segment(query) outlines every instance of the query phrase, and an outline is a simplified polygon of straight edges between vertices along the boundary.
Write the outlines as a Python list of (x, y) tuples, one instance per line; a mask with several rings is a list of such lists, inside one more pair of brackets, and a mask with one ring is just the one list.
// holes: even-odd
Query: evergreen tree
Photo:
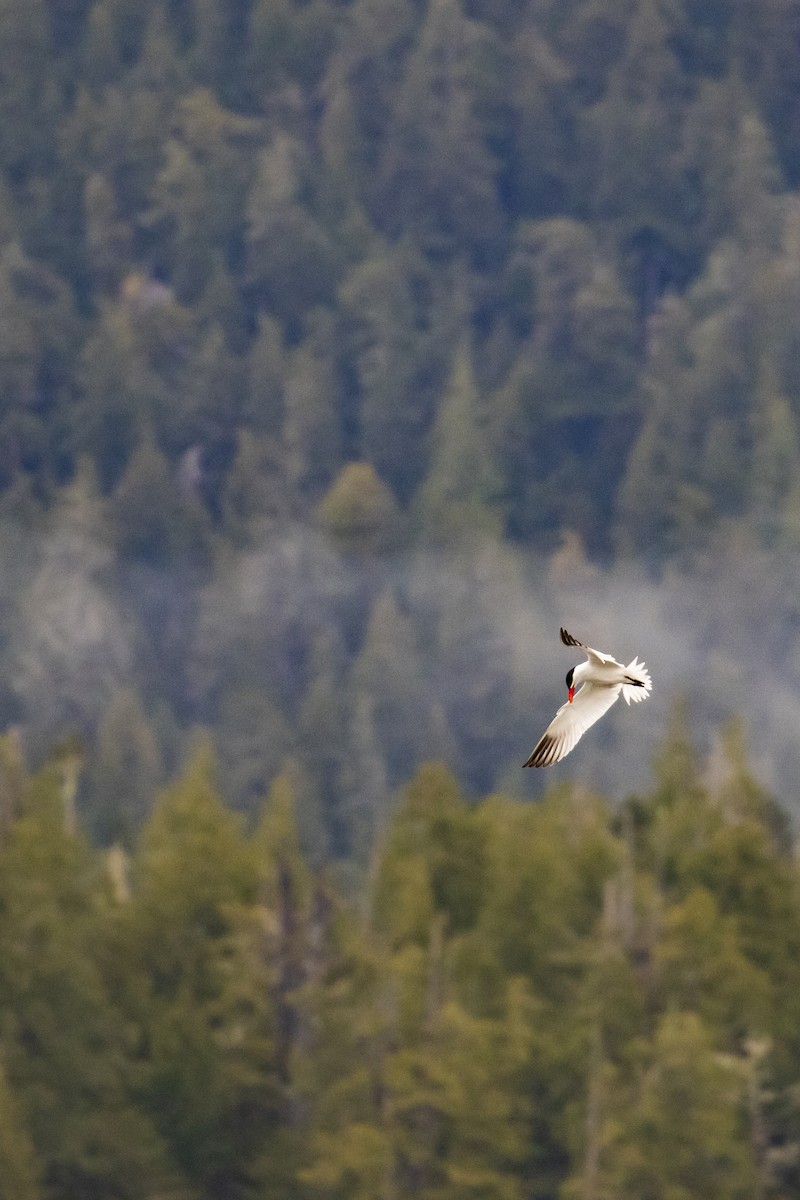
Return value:
[(608, 86), (601, 100), (581, 112), (583, 126), (582, 159), (591, 166), (586, 195), (593, 213), (612, 224), (631, 265), (632, 284), (643, 314), (650, 316), (663, 293), (672, 283), (683, 284), (696, 268), (696, 247), (691, 240), (693, 224), (683, 219), (693, 200), (684, 174), (671, 168), (680, 152), (684, 81), (671, 44), (670, 14), (653, 0), (638, 0), (632, 5), (621, 54), (609, 73)]
[(621, 1107), (608, 1122), (607, 1143), (601, 1154), (601, 1193), (685, 1197), (697, 1195), (724, 1198), (742, 1197), (751, 1193), (753, 1164), (741, 1135), (740, 1118), (743, 1084), (742, 1074), (734, 1058), (722, 1059), (713, 1050), (706, 1028), (695, 1014), (677, 1012), (662, 1018), (650, 1047), (642, 1047), (640, 1064), (629, 1089), (622, 1089)]
[(344, 684), (344, 647), (331, 630), (317, 635), (311, 646), (310, 684), (301, 704), (298, 723), (300, 747), (308, 748), (302, 759), (315, 784), (322, 808), (322, 821), (332, 855), (337, 858), (346, 858), (349, 847), (349, 831), (345, 828), (343, 812), (338, 809), (339, 784), (347, 757), (348, 692)]
[(3, 132), (0, 136), (0, 160), (5, 170), (15, 174), (22, 182), (42, 171), (51, 160), (54, 125), (52, 118), (54, 97), (47, 85), (47, 67), (51, 59), (47, 6), (43, 0), (24, 3), (11, 0), (3, 6), (0, 21), (2, 87), (0, 91), (0, 114)]
[(16, 242), (8, 242), (0, 250), (0, 333), (4, 349), (0, 359), (0, 382), (3, 394), (0, 406), (0, 483), (7, 485), (22, 471), (29, 473), (44, 493), (53, 474), (54, 460), (64, 449), (59, 437), (67, 395), (70, 389), (70, 362), (77, 351), (78, 327), (72, 298), (65, 282), (47, 266), (30, 259)]
[(422, 627), (428, 629), (435, 649), (434, 698), (443, 707), (447, 728), (456, 745), (460, 774), (474, 792), (483, 794), (493, 786), (499, 764), (506, 762), (506, 751), (510, 754), (514, 723), (515, 653), (510, 628), (520, 594), (520, 580), (514, 560), (493, 541), (485, 538), (476, 543), (471, 532), (460, 531), (465, 547), (446, 564), (451, 585), (444, 589), (437, 585), (437, 572), (430, 573), (430, 560), (424, 555), (419, 559), (414, 580), (414, 594), (417, 599)]
[[(441, 917), (450, 933), (470, 928), (477, 918), (484, 877), (485, 862), (480, 818), (469, 811), (459, 793), (455, 779), (441, 763), (423, 765), (406, 789), (404, 800), (394, 820), (382, 860), (374, 900), (376, 921), (396, 947), (410, 939), (428, 941), (435, 916)], [(413, 880), (411, 891), (405, 888)]]
[(374, 253), (352, 270), (342, 285), (340, 296), (346, 320), (348, 350), (359, 385), (358, 424), (358, 447), (361, 455), (376, 469), (402, 502), (407, 501), (421, 477), (423, 466), (416, 462), (415, 450), (433, 415), (434, 390), (440, 382), (442, 350), (438, 343), (443, 316), (430, 271), (422, 258), (405, 245), (379, 255)]
[(379, 162), (372, 210), (378, 228), (394, 237), (406, 230), (423, 250), (434, 257), (451, 257), (461, 247), (483, 262), (499, 249), (504, 231), (495, 182), (496, 166), (478, 113), (471, 65), (480, 52), (481, 28), (464, 16), (453, 0), (435, 0), (427, 8), (414, 48), (407, 58), (404, 77), (395, 102), (383, 153)]
[(20, 1120), (15, 1100), (3, 1070), (0, 1074), (0, 1197), (4, 1200), (38, 1200), (42, 1194), (39, 1184), (39, 1173), (33, 1146), (29, 1136)]
[(336, 245), (302, 200), (308, 169), (304, 147), (282, 132), (260, 153), (253, 182), (247, 197), (246, 218), (247, 277), (256, 294), (258, 305), (285, 322), (293, 332), (307, 311), (331, 300), (339, 269), (339, 253)]
[(290, 482), (315, 499), (332, 480), (341, 466), (341, 426), (336, 400), (340, 390), (333, 350), (323, 329), (323, 336), (313, 341), (309, 338), (290, 355), (285, 378), (283, 441), (287, 458), (287, 471)]
[(418, 519), (433, 541), (447, 542), (497, 529), (498, 515), (493, 505), (497, 487), (497, 478), (485, 434), (485, 423), (472, 369), (469, 345), (462, 344), (455, 354), (447, 387), (439, 407), (428, 474), (418, 496)]
[(286, 468), (278, 441), (265, 435), (254, 435), (245, 429), (238, 433), (235, 456), (221, 485), (218, 503), (225, 535), (236, 545), (245, 547), (260, 544), (264, 536), (278, 526), (285, 524), (294, 507), (292, 495), (285, 477)]
[[(525, 34), (519, 33), (510, 43), (511, 94), (514, 114), (511, 137), (513, 148), (502, 165), (501, 179), (511, 191), (514, 215), (521, 220), (549, 216), (563, 205), (574, 175), (573, 157), (575, 153), (569, 97), (570, 68), (554, 46), (530, 27)], [(577, 71), (591, 71), (590, 63), (598, 63), (600, 39), (593, 39), (592, 44), (593, 54), (575, 55)]]
[(376, 730), (374, 701), (366, 692), (356, 694), (349, 708), (345, 747), (338, 783), (339, 797), (334, 827), (345, 832), (348, 855), (358, 862), (367, 862), (384, 823), (389, 806), (389, 783), (385, 755)]
[(321, 502), (318, 511), (322, 525), (345, 551), (376, 554), (391, 549), (397, 541), (400, 525), (400, 515), (392, 495), (368, 464), (350, 463), (345, 466)]
[(690, 327), (690, 317), (684, 302), (672, 300), (665, 303), (655, 326), (649, 354), (650, 366), (643, 382), (645, 391), (643, 420), (629, 456), (626, 473), (618, 492), (619, 538), (622, 551), (643, 553), (650, 546), (658, 553), (674, 551), (678, 544), (689, 546), (710, 521), (711, 505), (709, 498), (696, 482), (696, 473), (688, 471), (689, 464), (697, 461), (693, 447), (697, 446), (696, 417), (693, 402), (693, 360), (687, 343)]
[(197, 498), (188, 493), (171, 474), (169, 465), (151, 436), (145, 436), (132, 456), (112, 496), (111, 513), (118, 552), (126, 558), (156, 565), (176, 562), (181, 558), (197, 561), (203, 559), (208, 534), (206, 516)]
[(655, 955), (659, 992), (667, 1007), (674, 1006), (677, 1010), (697, 1012), (725, 1049), (735, 1052), (747, 1034), (765, 1028), (769, 987), (765, 974), (745, 957), (739, 945), (736, 920), (733, 916), (722, 917), (712, 895), (702, 887), (690, 892), (683, 901), (670, 908)]
[(98, 290), (102, 293), (114, 293), (129, 270), (132, 251), (133, 232), (129, 223), (120, 219), (115, 195), (106, 178), (97, 171), (87, 179), (84, 192), (87, 249)]
[(120, 981), (129, 1018), (138, 1027), (142, 1051), (140, 1094), (144, 1105), (188, 1178), (207, 1194), (245, 1195), (253, 1184), (258, 1156), (263, 1153), (265, 1136), (278, 1120), (279, 1088), (275, 1072), (273, 1016), (269, 1002), (269, 972), (260, 948), (257, 917), (258, 871), (253, 851), (245, 842), (236, 818), (224, 810), (214, 786), (212, 758), (208, 747), (201, 744), (188, 764), (182, 778), (160, 795), (132, 863), (133, 896), (120, 920), (120, 961), (132, 965)]
[(411, 620), (399, 610), (395, 596), (388, 590), (375, 602), (361, 651), (353, 664), (352, 687), (356, 695), (364, 693), (370, 697), (376, 734), (385, 759), (390, 786), (397, 786), (404, 782), (421, 761), (442, 757), (449, 744), (440, 708), (429, 697), (419, 650)]
[(88, 774), (87, 818), (94, 835), (104, 844), (120, 841), (128, 846), (148, 815), (162, 776), (162, 756), (155, 728), (142, 708), (140, 699), (132, 690), (124, 689), (113, 695), (99, 724), (96, 746), (90, 760)]
[(263, 796), (278, 773), (285, 758), (291, 753), (293, 740), (289, 726), (283, 713), (264, 691), (251, 688), (241, 688), (224, 694), (221, 700), (218, 724), (218, 754), (222, 787), (229, 803), (240, 809), (251, 810), (255, 801)]
[[(26, 785), (25, 813), (17, 820), (2, 851), (2, 969), (0, 1017), (3, 1028), (5, 1076), (34, 1147), (44, 1194), (58, 1198), (80, 1193), (134, 1199), (144, 1188), (156, 1190), (177, 1185), (176, 1174), (150, 1121), (132, 1100), (134, 1071), (127, 1030), (104, 978), (102, 949), (107, 933), (100, 878), (85, 842), (71, 833), (65, 818), (62, 774), (51, 764)], [(21, 1129), (9, 1167), (17, 1173), (20, 1185), (34, 1195), (36, 1173), (26, 1151), (26, 1133)]]
[(179, 103), (172, 136), (166, 146), (166, 161), (155, 181), (151, 217), (156, 222), (166, 222), (170, 230), (169, 242), (176, 289), (182, 298), (196, 299), (210, 277), (213, 267), (212, 248), (230, 251), (242, 234), (244, 201), (252, 176), (252, 151), (256, 142), (256, 126), (252, 121), (221, 108), (211, 91), (200, 88), (185, 96)]
[(118, 481), (138, 439), (142, 420), (151, 418), (160, 406), (161, 390), (138, 345), (130, 313), (117, 307), (108, 307), (84, 346), (76, 374), (79, 394), (70, 423), (72, 450), (92, 455), (103, 483), (108, 486)]

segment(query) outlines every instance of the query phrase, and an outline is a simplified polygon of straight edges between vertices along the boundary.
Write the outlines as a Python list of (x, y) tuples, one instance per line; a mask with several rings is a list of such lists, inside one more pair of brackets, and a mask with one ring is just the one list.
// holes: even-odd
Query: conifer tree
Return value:
[(432, 437), (432, 446), (427, 475), (416, 500), (420, 521), (432, 541), (456, 541), (461, 537), (472, 538), (485, 531), (493, 532), (498, 529), (499, 515), (495, 503), (497, 477), (486, 435), (485, 419), (472, 367), (471, 352), (467, 342), (462, 342), (455, 354), (448, 383), (440, 405)]
[(258, 305), (285, 322), (293, 332), (304, 315), (314, 307), (330, 301), (339, 271), (339, 249), (315, 216), (302, 201), (308, 166), (304, 148), (286, 133), (279, 133), (260, 154), (246, 204), (247, 279), (255, 291)]
[(129, 689), (122, 689), (112, 697), (98, 727), (96, 746), (90, 760), (87, 783), (89, 791), (87, 821), (95, 837), (103, 844), (118, 842), (129, 846), (149, 812), (162, 778), (162, 757), (156, 730), (142, 707), (140, 697)]
[(495, 183), (495, 164), (479, 114), (471, 60), (479, 51), (482, 27), (466, 18), (452, 0), (436, 0), (428, 6), (412, 52), (406, 58), (404, 81), (398, 93), (378, 170), (373, 209), (378, 227), (392, 236), (406, 230), (423, 250), (432, 256), (450, 258), (461, 245), (478, 259), (489, 256), (504, 232)]
[(111, 513), (118, 552), (126, 559), (157, 565), (173, 563), (183, 558), (187, 561), (203, 561), (208, 531), (206, 515), (197, 498), (180, 487), (180, 482), (170, 470), (169, 464), (151, 434), (146, 433), (133, 454), (112, 496)]
[(724, 1059), (714, 1052), (705, 1026), (694, 1013), (675, 1012), (662, 1018), (651, 1044), (642, 1051), (641, 1064), (629, 1088), (622, 1088), (622, 1110), (610, 1121), (600, 1171), (603, 1189), (616, 1192), (689, 1197), (701, 1190), (704, 1196), (728, 1200), (747, 1195), (753, 1174), (752, 1158), (741, 1136), (740, 1115), (744, 1083), (740, 1068), (733, 1058)]
[(369, 464), (363, 463), (348, 463), (342, 470), (323, 499), (318, 509), (319, 518), (324, 527), (345, 552), (374, 554), (391, 549), (397, 543), (400, 526), (400, 516), (394, 497)]
[(106, 177), (101, 172), (95, 172), (87, 179), (84, 190), (87, 250), (99, 293), (113, 294), (130, 268), (133, 232), (129, 223), (120, 219), (115, 195)]
[(5, 1200), (39, 1200), (42, 1194), (39, 1182), (39, 1172), (33, 1144), (19, 1117), (18, 1108), (4, 1072), (0, 1070), (0, 1199)]
[(435, 291), (432, 274), (423, 257), (405, 245), (373, 254), (356, 265), (344, 281), (340, 292), (348, 341), (348, 355), (359, 384), (358, 423), (358, 444), (360, 453), (405, 503), (422, 476), (423, 465), (416, 462), (415, 447), (431, 419), (441, 368), (440, 329), (445, 320), (444, 307)]
[(51, 763), (27, 783), (23, 810), (2, 850), (2, 891), (0, 1011), (4, 1046), (4, 1082), (11, 1090), (35, 1151), (35, 1173), (26, 1162), (26, 1133), (21, 1129), (9, 1167), (18, 1173), (20, 1186), (30, 1191), (39, 1173), (45, 1194), (60, 1198), (78, 1192), (136, 1200), (142, 1189), (176, 1186), (178, 1179), (153, 1124), (134, 1102), (131, 1046), (105, 974), (104, 948), (108, 932), (102, 882), (87, 844), (65, 822), (60, 771)]
[(132, 862), (133, 897), (121, 919), (120, 952), (131, 966), (125, 985), (125, 1003), (147, 1049), (142, 1067), (141, 1098), (172, 1154), (194, 1185), (207, 1191), (242, 1196), (253, 1182), (257, 1159), (263, 1151), (265, 1135), (277, 1123), (279, 1095), (274, 1056), (274, 1036), (268, 986), (269, 977), (257, 934), (258, 867), (236, 818), (224, 809), (215, 787), (212, 755), (207, 743), (196, 750), (180, 779), (161, 794), (142, 836), (141, 846)]

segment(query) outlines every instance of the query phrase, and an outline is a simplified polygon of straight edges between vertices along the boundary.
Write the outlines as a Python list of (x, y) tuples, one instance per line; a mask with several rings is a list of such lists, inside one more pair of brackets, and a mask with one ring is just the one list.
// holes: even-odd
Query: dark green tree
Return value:
[[(663, 1018), (650, 1045), (641, 1047), (640, 1066), (630, 1086), (623, 1089), (609, 1121), (600, 1158), (599, 1195), (624, 1194), (660, 1197), (689, 1197), (698, 1194), (727, 1200), (751, 1194), (753, 1163), (741, 1133), (740, 1115), (744, 1083), (740, 1067), (734, 1058), (722, 1059), (713, 1048), (707, 1029), (694, 1013), (675, 1012)], [(577, 1188), (566, 1194), (582, 1194)]]
[(172, 135), (165, 146), (165, 161), (153, 185), (151, 220), (165, 223), (167, 232), (165, 238), (176, 289), (181, 298), (197, 299), (213, 270), (213, 249), (229, 253), (243, 232), (245, 197), (253, 174), (253, 152), (257, 143), (257, 126), (249, 119), (224, 109), (209, 90), (200, 88), (183, 97), (178, 106)]
[[(5, 1079), (24, 1123), (8, 1167), (17, 1172), (20, 1186), (32, 1195), (37, 1172), (42, 1178), (42, 1194), (60, 1199), (77, 1193), (134, 1199), (144, 1188), (156, 1190), (180, 1185), (152, 1123), (133, 1100), (133, 1055), (127, 1028), (105, 979), (103, 949), (108, 933), (103, 881), (85, 840), (71, 832), (64, 792), (67, 780), (55, 762), (27, 783), (23, 812), (2, 849), (2, 1003), (0, 1009), (3, 1033)], [(36, 1172), (26, 1150), (28, 1138), (34, 1144)]]
[(380, 254), (374, 253), (356, 265), (342, 284), (340, 295), (348, 338), (348, 354), (358, 381), (358, 445), (361, 456), (372, 465), (403, 502), (407, 502), (425, 467), (415, 452), (431, 420), (442, 368), (441, 326), (444, 320), (432, 275), (423, 258), (406, 244)]
[(145, 436), (133, 454), (111, 498), (111, 513), (117, 550), (124, 558), (157, 565), (185, 561), (202, 561), (207, 550), (208, 524), (200, 499), (171, 472), (168, 462), (151, 436)]
[(254, 291), (258, 307), (267, 310), (294, 330), (310, 308), (331, 302), (340, 267), (339, 248), (303, 200), (310, 170), (305, 146), (285, 133), (279, 133), (259, 155), (252, 184), (247, 197), (246, 216), (247, 279)]
[(160, 795), (131, 865), (133, 896), (120, 917), (118, 956), (124, 972), (120, 981), (128, 1018), (138, 1027), (142, 1054), (140, 1100), (193, 1185), (204, 1193), (242, 1197), (253, 1184), (258, 1156), (264, 1152), (265, 1138), (277, 1123), (280, 1091), (275, 1069), (273, 1012), (269, 1000), (269, 970), (261, 948), (257, 910), (259, 872), (253, 851), (244, 838), (237, 818), (225, 810), (215, 789), (213, 760), (207, 745), (198, 747), (180, 779)]
[(42, 1194), (39, 1182), (39, 1171), (32, 1142), (20, 1119), (18, 1107), (3, 1071), (0, 1075), (0, 1180), (0, 1197), (4, 1200), (39, 1200)]
[(405, 231), (426, 254), (449, 257), (465, 251), (482, 261), (500, 248), (504, 231), (496, 184), (497, 167), (478, 108), (473, 65), (480, 53), (484, 28), (467, 18), (453, 0), (435, 0), (428, 7), (411, 53), (406, 58), (403, 80), (396, 97), (377, 176), (371, 208), (378, 228), (394, 237)]
[(455, 353), (448, 382), (440, 404), (432, 436), (432, 446), (427, 475), (416, 499), (417, 519), (431, 541), (447, 544), (497, 531), (499, 527), (499, 514), (495, 501), (498, 485), (498, 477), (486, 433), (487, 415), (478, 392), (472, 368), (471, 353), (468, 343), (462, 343)]
[(118, 842), (130, 846), (149, 813), (162, 779), (162, 754), (155, 726), (143, 710), (140, 698), (131, 689), (122, 689), (111, 698), (98, 727), (96, 744), (90, 759), (87, 775), (87, 820), (93, 834), (103, 845)]

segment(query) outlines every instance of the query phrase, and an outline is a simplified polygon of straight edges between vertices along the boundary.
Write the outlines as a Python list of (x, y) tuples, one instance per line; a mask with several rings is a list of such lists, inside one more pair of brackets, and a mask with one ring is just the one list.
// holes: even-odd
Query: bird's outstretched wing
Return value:
[(604, 715), (617, 699), (622, 686), (608, 687), (586, 683), (579, 690), (572, 703), (567, 702), (559, 708), (554, 718), (532, 752), (524, 767), (541, 767), (551, 765), (561, 760), (572, 750), (586, 730)]
[(602, 664), (616, 663), (616, 660), (611, 656), (590, 647), (576, 639), (565, 629), (561, 626), (560, 631), (561, 642), (566, 646), (579, 648), (585, 651), (588, 657)]

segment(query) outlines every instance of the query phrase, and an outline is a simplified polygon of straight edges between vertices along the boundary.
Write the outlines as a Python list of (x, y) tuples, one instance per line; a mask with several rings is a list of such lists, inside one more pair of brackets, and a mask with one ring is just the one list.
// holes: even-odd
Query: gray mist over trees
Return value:
[(633, 564), (591, 564), (574, 535), (550, 555), (513, 549), (487, 534), (467, 538), (461, 547), (396, 549), (369, 555), (347, 552), (319, 527), (290, 525), (257, 546), (227, 553), (224, 571), (203, 582), (190, 570), (115, 564), (89, 517), (101, 522), (99, 501), (79, 480), (50, 533), (26, 548), (23, 532), (6, 525), (2, 541), (10, 550), (4, 602), (10, 634), (5, 651), (4, 702), (35, 758), (69, 732), (80, 732), (114, 776), (113, 758), (127, 755), (129, 779), (119, 803), (132, 809), (109, 818), (95, 789), (105, 785), (104, 769), (89, 772), (81, 795), (101, 837), (130, 833), (149, 805), (146, 794), (178, 767), (198, 730), (213, 729), (227, 802), (250, 812), (273, 778), (292, 763), (304, 836), (319, 853), (365, 853), (393, 807), (395, 791), (422, 762), (439, 757), (450, 763), (466, 793), (539, 796), (554, 773), (522, 772), (519, 766), (565, 696), (563, 676), (577, 657), (558, 640), (559, 624), (619, 658), (645, 657), (655, 682), (648, 706), (632, 710), (619, 703), (558, 772), (618, 799), (650, 785), (652, 761), (676, 703), (684, 700), (697, 746), (709, 753), (730, 721), (739, 719), (756, 777), (795, 810), (796, 728), (800, 704), (789, 559), (752, 555), (737, 561), (710, 558), (690, 571), (674, 568), (656, 577)]
[(710, 745), (728, 719), (740, 717), (759, 777), (795, 807), (797, 684), (795, 580), (800, 533), (800, 162), (795, 137), (797, 12), (783, 0), (751, 4), (551, 3), (510, 5), (254, 0), (188, 2), (81, 1), (65, 9), (43, 0), (7, 6), (0, 56), (0, 176), (0, 559), (0, 724), (20, 726), (33, 762), (75, 732), (86, 748), (78, 802), (98, 838), (131, 840), (158, 789), (179, 769), (203, 728), (212, 732), (226, 799), (249, 812), (287, 764), (294, 772), (306, 839), (320, 857), (356, 854), (364, 862), (400, 788), (424, 759), (446, 760), (468, 793), (538, 794), (549, 780), (517, 769), (563, 696), (562, 622), (599, 647), (648, 660), (656, 691), (642, 712), (614, 711), (557, 773), (622, 795), (643, 785), (672, 701), (683, 693), (700, 743)]
[(652, 702), (639, 713), (614, 712), (559, 772), (622, 795), (641, 784), (674, 696), (685, 693), (699, 740), (710, 743), (730, 716), (741, 717), (760, 778), (793, 801), (798, 682), (794, 577), (800, 536), (800, 160), (796, 139), (798, 14), (787, 0), (662, 5), (643, 0), (491, 5), (477, 2), (161, 0), (9, 3), (0, 27), (0, 321), (0, 724), (21, 726), (33, 762), (75, 732), (86, 747), (78, 801), (97, 837), (131, 839), (158, 788), (178, 771), (203, 727), (212, 732), (227, 800), (248, 810), (289, 763), (315, 852), (369, 856), (372, 837), (418, 762), (433, 756), (452, 764), (469, 793), (543, 788), (516, 768), (559, 702), (567, 657), (555, 639), (561, 622), (613, 653), (645, 656), (656, 680)]
[[(638, 1200), (783, 1200), (800, 1195), (800, 874), (790, 819), (800, 816), (800, 12), (798, 0), (4, 0), (0, 5), (0, 1200)], [(615, 707), (556, 769), (520, 767), (566, 693), (561, 624), (598, 649), (647, 660), (655, 685), (646, 705)]]

